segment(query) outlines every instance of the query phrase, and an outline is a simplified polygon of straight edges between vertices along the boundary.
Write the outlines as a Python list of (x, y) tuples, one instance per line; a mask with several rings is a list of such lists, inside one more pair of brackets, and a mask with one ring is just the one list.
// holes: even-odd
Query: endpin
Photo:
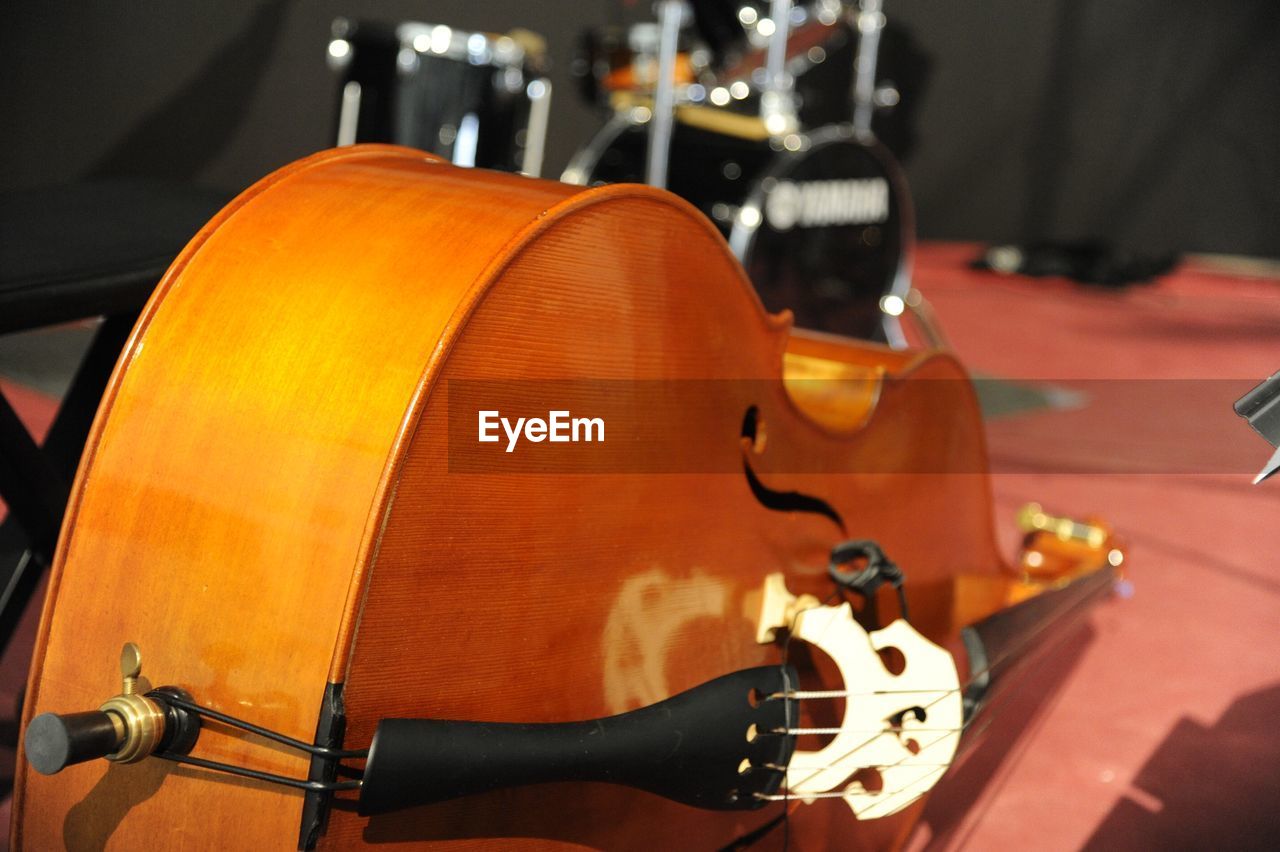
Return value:
[(198, 732), (198, 724), (190, 724), (174, 713), (174, 722), (179, 728), (171, 731), (165, 708), (154, 698), (139, 693), (142, 661), (140, 650), (134, 642), (123, 644), (120, 657), (121, 692), (103, 703), (97, 710), (66, 714), (47, 712), (38, 716), (28, 725), (25, 737), (26, 754), (33, 768), (44, 774), (54, 774), (67, 766), (98, 758), (120, 763), (137, 762), (156, 752), (162, 742), (177, 750), (189, 750)]

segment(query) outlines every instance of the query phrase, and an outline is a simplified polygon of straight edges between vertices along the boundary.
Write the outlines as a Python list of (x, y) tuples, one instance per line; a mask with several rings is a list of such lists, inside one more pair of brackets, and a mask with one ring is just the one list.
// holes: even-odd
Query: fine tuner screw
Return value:
[(107, 759), (115, 762), (130, 763), (141, 760), (154, 752), (165, 732), (165, 715), (163, 709), (153, 700), (137, 693), (138, 681), (141, 674), (142, 660), (140, 649), (134, 642), (126, 642), (122, 647), (120, 661), (122, 684), (122, 693), (106, 702), (98, 709), (118, 719), (123, 735), (115, 753), (105, 755)]
[(141, 651), (134, 642), (126, 642), (122, 647), (120, 664), (122, 680), (122, 695), (133, 695), (136, 691), (137, 680), (141, 673), (142, 665)]

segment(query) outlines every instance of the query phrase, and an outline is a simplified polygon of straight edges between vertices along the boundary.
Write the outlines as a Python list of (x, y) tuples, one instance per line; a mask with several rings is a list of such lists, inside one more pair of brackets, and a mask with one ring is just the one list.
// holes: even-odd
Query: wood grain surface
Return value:
[[(908, 354), (818, 335), (791, 335), (787, 316), (768, 316), (713, 227), (672, 195), (641, 187), (580, 188), (444, 165), (414, 151), (374, 146), (319, 154), (276, 173), (242, 195), (188, 246), (153, 297), (116, 371), (78, 475), (36, 649), (24, 722), (41, 712), (90, 710), (119, 689), (114, 661), (122, 641), (139, 642), (150, 683), (180, 685), (201, 702), (302, 739), (312, 739), (326, 682), (345, 683), (348, 747), (366, 746), (380, 717), (401, 716), (513, 721), (571, 721), (638, 708), (734, 669), (779, 661), (779, 648), (754, 644), (754, 611), (765, 574), (784, 570), (793, 589), (827, 594), (826, 554), (840, 539), (874, 537), (906, 570), (914, 625), (933, 640), (954, 647), (958, 628), (982, 613), (955, 611), (958, 575), (1007, 576), (994, 547), (981, 424), (964, 372), (946, 355)], [(83, 764), (50, 778), (32, 773), (20, 757), (13, 824), (14, 848), (290, 848), (297, 840), (302, 794), (149, 760), (137, 765)], [(319, 845), (328, 850), (368, 844), (457, 848), (718, 848), (776, 817), (781, 805), (750, 813), (705, 813), (622, 787), (563, 784), (504, 791), (367, 820), (340, 802)], [(468, 383), (507, 382), (523, 409), (556, 408), (566, 380), (579, 383), (575, 402), (619, 412), (603, 444), (526, 445), (506, 459), (491, 446), (449, 439)], [(902, 842), (923, 802), (887, 819), (859, 825), (843, 802), (790, 806), (793, 848), (890, 848)], [(307, 763), (254, 738), (209, 726), (195, 754), (302, 777)], [(767, 507), (750, 487), (745, 464), (772, 493), (797, 492), (826, 502), (840, 517)], [(784, 374), (843, 378), (821, 394), (783, 382)], [(595, 450), (611, 453), (609, 466), (576, 469)], [(754, 445), (741, 437), (749, 408), (760, 425)], [(704, 405), (687, 391), (714, 382)], [(631, 389), (672, 387), (669, 399)], [(805, 668), (821, 681), (821, 660)]]

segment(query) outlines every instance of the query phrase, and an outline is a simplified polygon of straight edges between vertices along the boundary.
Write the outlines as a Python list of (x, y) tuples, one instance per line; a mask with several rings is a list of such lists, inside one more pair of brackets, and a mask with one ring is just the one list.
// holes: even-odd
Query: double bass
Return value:
[(635, 848), (890, 849), (902, 845), (935, 786), (1034, 647), (1109, 587), (1120, 552), (1109, 529), (1032, 513), (1022, 560), (1009, 566), (995, 544), (982, 426), (971, 384), (949, 354), (905, 351), (791, 329), (788, 315), (768, 315), (715, 228), (676, 196), (642, 186), (579, 187), (455, 166), (404, 147), (360, 146), (315, 154), (266, 177), (221, 211), (178, 257), (143, 312), (107, 389), (73, 488), (33, 655), (11, 829), (14, 848), (348, 848), (368, 844), (476, 849)]

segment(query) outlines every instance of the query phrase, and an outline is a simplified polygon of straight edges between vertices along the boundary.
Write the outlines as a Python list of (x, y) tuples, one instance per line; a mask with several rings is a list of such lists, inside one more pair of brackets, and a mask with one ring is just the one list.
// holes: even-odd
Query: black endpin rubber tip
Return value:
[(25, 754), (32, 768), (44, 775), (53, 775), (70, 765), (106, 756), (118, 751), (119, 741), (116, 728), (108, 714), (100, 710), (62, 715), (46, 712), (38, 716), (28, 725), (25, 736)]

